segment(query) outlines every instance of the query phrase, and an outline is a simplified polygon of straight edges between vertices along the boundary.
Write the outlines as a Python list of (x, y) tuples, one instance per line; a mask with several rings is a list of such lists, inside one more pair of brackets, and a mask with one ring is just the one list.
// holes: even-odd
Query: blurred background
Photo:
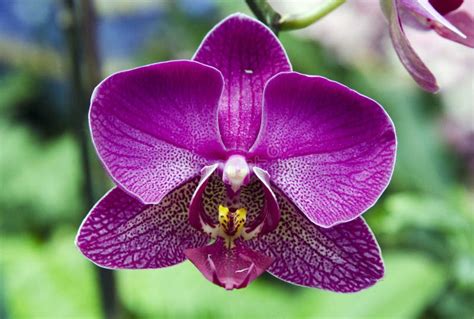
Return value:
[[(182, 0), (171, 1), (157, 0), (0, 0), (0, 318), (336, 318), (474, 318), (474, 195), (474, 140), (473, 51), (430, 34), (412, 30), (409, 35), (416, 49), (437, 76), (442, 88), (440, 94), (430, 95), (420, 90), (409, 77), (397, 59), (390, 44), (386, 22), (376, 0), (350, 1), (315, 25), (302, 31), (279, 34), (296, 71), (321, 75), (343, 83), (381, 102), (394, 121), (398, 133), (399, 147), (396, 170), (391, 185), (376, 206), (364, 215), (379, 241), (386, 264), (386, 277), (374, 287), (360, 293), (345, 295), (287, 285), (265, 275), (244, 290), (228, 292), (207, 282), (188, 261), (171, 269), (113, 272), (100, 270), (82, 256), (74, 245), (75, 232), (91, 206), (111, 185), (91, 148), (85, 118), (92, 89), (104, 77), (118, 70), (169, 59), (190, 58), (207, 31), (224, 16), (237, 11), (249, 13), (244, 1)], [(299, 13), (316, 4), (318, 0), (270, 1), (279, 13)]]

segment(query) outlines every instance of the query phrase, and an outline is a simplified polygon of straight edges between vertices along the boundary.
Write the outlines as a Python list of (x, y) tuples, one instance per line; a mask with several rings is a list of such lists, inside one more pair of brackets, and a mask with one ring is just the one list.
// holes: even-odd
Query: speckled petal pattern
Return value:
[(245, 243), (252, 249), (273, 257), (274, 261), (268, 269), (270, 273), (283, 280), (299, 285), (316, 288), (320, 288), (337, 292), (355, 292), (373, 285), (384, 276), (384, 268), (378, 245), (370, 230), (362, 218), (358, 218), (350, 222), (338, 225), (328, 229), (319, 227), (310, 222), (280, 191), (275, 191), (281, 211), (281, 220), (277, 229), (269, 234)]
[(183, 182), (199, 174), (199, 170), (211, 160), (223, 155), (223, 146), (220, 140), (217, 123), (217, 109), (223, 83), (221, 74), (215, 69), (193, 61), (171, 61), (146, 66), (114, 74), (102, 82), (95, 90), (91, 101), (90, 120), (91, 132), (98, 154), (114, 181), (127, 191), (145, 203), (157, 203), (170, 191)]
[(236, 14), (228, 17), (215, 27), (205, 38), (195, 55), (194, 60), (213, 66), (222, 72), (225, 82), (224, 91), (219, 104), (219, 126), (223, 141), (228, 149), (248, 150), (256, 138), (260, 126), (263, 91), (266, 81), (279, 72), (292, 70), (285, 52), (279, 41), (268, 28), (258, 21), (242, 14)]
[(264, 206), (260, 215), (264, 218), (263, 222), (263, 226), (260, 234), (265, 234), (274, 230), (278, 225), (280, 218), (280, 213), (277, 201), (270, 184), (270, 178), (267, 172), (258, 167), (254, 167), (253, 172), (260, 182), (262, 186), (261, 186), (264, 193), (264, 199), (265, 197)]
[(205, 278), (217, 285), (221, 286), (228, 290), (244, 288), (264, 272), (269, 267), (273, 260), (272, 258), (250, 249), (240, 242), (236, 242), (236, 246), (231, 249), (225, 248), (222, 240), (217, 240), (214, 244), (204, 247), (185, 250), (186, 257), (201, 271)]
[(185, 260), (184, 249), (204, 246), (208, 241), (208, 237), (191, 227), (188, 222), (188, 204), (199, 180), (196, 178), (191, 181), (182, 185), (164, 197), (160, 204), (154, 205), (145, 205), (118, 188), (115, 188), (102, 198), (85, 219), (78, 233), (76, 244), (83, 254), (98, 266), (114, 269), (131, 269), (160, 268), (174, 265)]
[(396, 148), (396, 140), (393, 124), (383, 108), (374, 101), (340, 84), (321, 77), (306, 76), (294, 72), (278, 74), (267, 84), (264, 103), (264, 115), (261, 132), (251, 152), (262, 161), (260, 166), (268, 172), (272, 182), (282, 190), (303, 212), (308, 218), (318, 225), (326, 227), (354, 219), (374, 204), (388, 184), (393, 170)]
[[(198, 230), (202, 230), (202, 222), (212, 226), (214, 225), (214, 222), (208, 213), (206, 213), (206, 208), (204, 204), (204, 197), (205, 191), (211, 177), (218, 167), (218, 164), (214, 164), (209, 166), (204, 167), (201, 171), (201, 177), (198, 185), (196, 188), (190, 201), (189, 212), (189, 222), (192, 226)], [(215, 209), (215, 214), (217, 214), (217, 209), (218, 205), (223, 203), (218, 203), (214, 205)]]

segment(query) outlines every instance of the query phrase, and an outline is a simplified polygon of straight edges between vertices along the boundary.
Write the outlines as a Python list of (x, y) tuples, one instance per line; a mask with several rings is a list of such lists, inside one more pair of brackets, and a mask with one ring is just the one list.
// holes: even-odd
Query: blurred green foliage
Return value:
[[(210, 284), (188, 263), (158, 271), (120, 271), (118, 287), (124, 318), (420, 318), (472, 318), (474, 311), (474, 267), (472, 191), (468, 190), (458, 168), (466, 164), (444, 144), (437, 125), (444, 107), (440, 99), (423, 93), (412, 85), (387, 77), (387, 71), (382, 65), (368, 65), (362, 70), (343, 64), (320, 44), (284, 33), (281, 37), (296, 71), (326, 76), (350, 86), (384, 105), (396, 124), (399, 146), (396, 170), (391, 185), (377, 205), (365, 215), (381, 244), (387, 267), (385, 279), (372, 288), (357, 294), (343, 295), (285, 285), (267, 276), (241, 291), (227, 292)], [(101, 318), (99, 295), (93, 265), (82, 256), (74, 246), (75, 232), (88, 209), (80, 199), (82, 177), (79, 148), (68, 127), (68, 121), (54, 115), (54, 103), (65, 103), (58, 114), (69, 115), (70, 101), (50, 97), (54, 89), (46, 90), (43, 77), (26, 69), (13, 69), (0, 76), (0, 210), (1, 248), (0, 259), (0, 316), (7, 318)], [(175, 7), (167, 16), (166, 25), (159, 42), (153, 38), (131, 64), (137, 65), (160, 60), (189, 57), (213, 22), (204, 17), (189, 17)], [(62, 127), (48, 135), (51, 127)]]

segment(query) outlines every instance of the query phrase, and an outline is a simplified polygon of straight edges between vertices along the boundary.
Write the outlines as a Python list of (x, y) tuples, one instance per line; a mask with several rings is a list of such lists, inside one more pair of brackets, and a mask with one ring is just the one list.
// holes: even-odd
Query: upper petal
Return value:
[(258, 252), (250, 249), (240, 242), (236, 242), (236, 246), (230, 249), (225, 247), (223, 240), (217, 240), (214, 244), (199, 248), (191, 249), (187, 249), (185, 253), (187, 257), (201, 272), (208, 280), (228, 290), (244, 288), (264, 272), (269, 267), (273, 260), (272, 258)]
[(388, 184), (394, 167), (396, 147), (396, 139), (393, 125), (389, 117), (382, 107), (374, 101), (338, 83), (319, 77), (306, 76), (293, 72), (276, 75), (268, 84), (265, 91), (264, 112), (262, 127), (255, 145), (251, 149), (252, 155), (260, 160), (260, 166), (267, 170), (273, 183), (279, 187), (302, 211), (313, 222), (324, 227), (354, 219), (374, 204)]
[(384, 276), (384, 268), (378, 245), (370, 230), (362, 218), (358, 218), (350, 222), (338, 225), (328, 229), (319, 227), (310, 222), (280, 191), (275, 191), (281, 211), (281, 220), (276, 230), (264, 236), (248, 242), (249, 247), (273, 257), (274, 261), (267, 271), (281, 279), (294, 284), (316, 288), (320, 288), (338, 292), (355, 292), (373, 285)]
[(84, 255), (99, 266), (115, 269), (159, 268), (173, 265), (185, 260), (184, 249), (202, 246), (207, 243), (208, 237), (191, 227), (188, 222), (188, 205), (198, 181), (196, 178), (171, 192), (158, 205), (146, 205), (127, 194), (119, 188), (115, 188), (102, 198), (86, 217), (78, 232), (76, 244)]
[(395, 4), (397, 0), (393, 0), (394, 4), (391, 10), (389, 20), (390, 26), (389, 30), (393, 46), (400, 60), (413, 79), (425, 90), (431, 92), (437, 92), (439, 89), (436, 79), (414, 50), (408, 40), (404, 32), (402, 25), (398, 6)]
[(225, 83), (223, 94), (219, 103), (219, 126), (223, 141), (227, 148), (232, 149), (247, 150), (253, 143), (258, 133), (261, 119), (262, 97), (265, 84), (272, 76), (280, 72), (291, 70), (291, 66), (284, 50), (279, 41), (267, 27), (258, 21), (242, 14), (236, 14), (228, 17), (215, 27), (205, 38), (194, 56), (194, 60), (216, 67), (223, 74)]
[(224, 150), (220, 139), (217, 124), (217, 108), (222, 89), (223, 82), (221, 74), (214, 68), (192, 61), (171, 61), (146, 66), (113, 74), (97, 86), (92, 96), (90, 114), (90, 125), (93, 139), (99, 156), (113, 179), (126, 190), (146, 203), (157, 203), (171, 190), (186, 180), (197, 175), (200, 169), (209, 159), (220, 156)]

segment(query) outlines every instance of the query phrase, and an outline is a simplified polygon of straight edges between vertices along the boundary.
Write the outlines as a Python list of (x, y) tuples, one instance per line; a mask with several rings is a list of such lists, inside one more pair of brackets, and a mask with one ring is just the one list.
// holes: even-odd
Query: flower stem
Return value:
[(258, 20), (265, 24), (277, 35), (279, 31), (279, 24), (281, 17), (281, 15), (273, 9), (269, 3), (265, 0), (245, 0), (248, 6)]
[[(80, 9), (74, 0), (62, 0), (63, 6), (62, 25), (68, 46), (69, 60), (69, 71), (73, 109), (72, 116), (72, 122), (74, 133), (80, 147), (81, 163), (84, 178), (82, 190), (83, 201), (86, 207), (92, 207), (98, 198), (96, 188), (105, 188), (104, 183), (94, 183), (93, 169), (94, 165), (91, 160), (88, 132), (85, 127), (87, 116), (88, 97), (94, 82), (97, 83), (99, 77), (99, 63), (95, 40), (95, 12), (90, 0), (82, 0)], [(117, 294), (115, 277), (111, 270), (95, 267), (102, 303), (104, 318), (111, 319), (120, 317), (121, 306)], [(82, 63), (86, 65), (85, 71)]]
[(279, 31), (285, 31), (305, 28), (311, 25), (333, 11), (346, 2), (346, 0), (327, 0), (312, 11), (306, 14), (282, 16), (271, 7), (267, 0), (245, 0), (248, 6), (253, 13), (261, 22), (265, 24), (278, 36)]
[(297, 15), (291, 15), (282, 17), (279, 23), (279, 30), (290, 30), (301, 29), (307, 27), (311, 25), (333, 11), (346, 2), (346, 0), (327, 0), (319, 6), (310, 12), (305, 14)]

